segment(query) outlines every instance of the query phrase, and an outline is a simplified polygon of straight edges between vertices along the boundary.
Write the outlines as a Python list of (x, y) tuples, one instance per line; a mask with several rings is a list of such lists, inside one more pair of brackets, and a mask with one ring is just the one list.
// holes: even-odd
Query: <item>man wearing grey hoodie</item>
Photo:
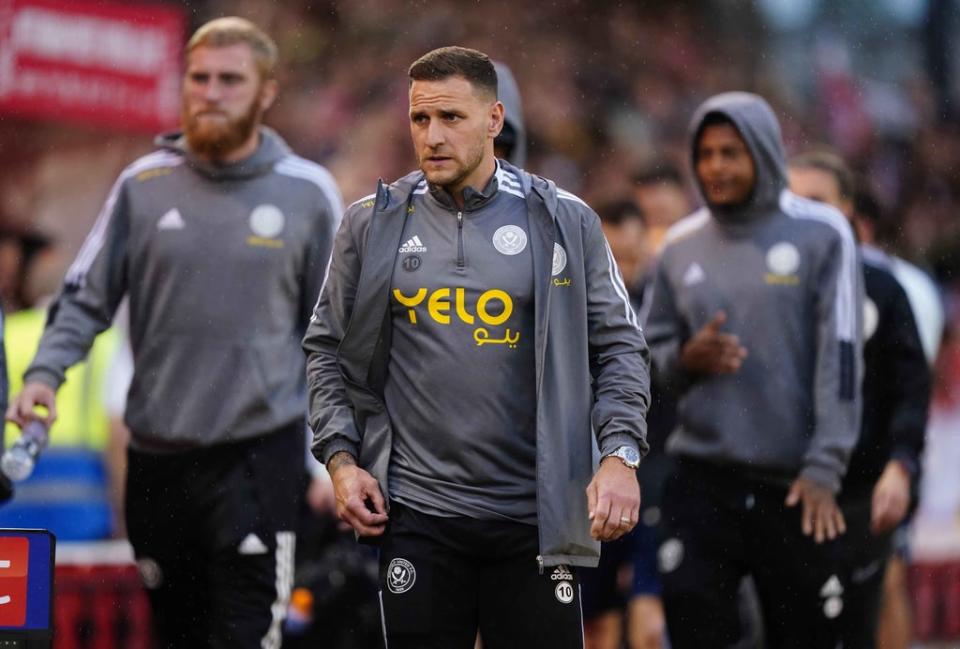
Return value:
[(707, 206), (671, 228), (657, 268), (647, 334), (661, 386), (679, 394), (678, 424), (666, 447), (679, 463), (664, 489), (664, 537), (659, 553), (669, 634), (675, 649), (727, 646), (738, 638), (737, 589), (743, 575), (754, 576), (770, 647), (835, 647), (836, 620), (843, 608), (843, 586), (825, 559), (835, 546), (828, 542), (844, 532), (844, 521), (835, 501), (860, 425), (862, 279), (853, 235), (844, 217), (832, 208), (796, 197), (786, 189), (786, 166), (779, 125), (769, 105), (759, 96), (737, 92), (713, 96), (696, 113), (691, 127), (693, 168)]
[(25, 374), (25, 387), (6, 415), (22, 426), (43, 406), (50, 422), (55, 416), (55, 394), (67, 368), (85, 356), (97, 333), (107, 328), (122, 298), (128, 297), (134, 371), (124, 418), (131, 432), (126, 502), (129, 535), (152, 607), (161, 648), (278, 648), (293, 575), (294, 525), (303, 484), (306, 389), (299, 343), (320, 287), (342, 208), (334, 180), (324, 168), (295, 156), (277, 135), (259, 123), (276, 96), (276, 44), (257, 27), (242, 18), (220, 18), (201, 27), (187, 44), (180, 133), (160, 140), (162, 150), (137, 160), (121, 174), (51, 309), (37, 355)]

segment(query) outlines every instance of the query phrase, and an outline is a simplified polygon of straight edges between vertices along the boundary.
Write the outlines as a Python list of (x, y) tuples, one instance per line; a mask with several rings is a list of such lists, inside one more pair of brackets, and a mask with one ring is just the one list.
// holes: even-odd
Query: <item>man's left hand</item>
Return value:
[(910, 501), (910, 477), (905, 467), (899, 461), (891, 460), (886, 466), (873, 491), (871, 514), (871, 531), (875, 534), (882, 534), (896, 527), (906, 516)]
[(794, 481), (791, 486), (785, 504), (789, 507), (795, 507), (799, 502), (802, 506), (801, 526), (803, 534), (807, 536), (813, 535), (816, 543), (820, 544), (827, 540), (833, 540), (846, 532), (846, 525), (844, 517), (832, 493), (828, 489), (802, 477)]
[(589, 518), (591, 522), (591, 536), (600, 541), (612, 541), (631, 531), (638, 522), (641, 498), (640, 489), (635, 470), (628, 467), (617, 457), (604, 457), (587, 490)]

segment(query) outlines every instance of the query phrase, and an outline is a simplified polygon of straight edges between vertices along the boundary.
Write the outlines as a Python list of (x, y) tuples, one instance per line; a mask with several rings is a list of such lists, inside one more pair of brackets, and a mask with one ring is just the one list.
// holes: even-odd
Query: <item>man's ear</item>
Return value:
[(488, 134), (491, 138), (495, 138), (499, 135), (503, 128), (505, 119), (505, 110), (502, 102), (496, 101), (491, 105), (491, 109), (489, 115)]
[(260, 104), (261, 110), (265, 112), (267, 110), (272, 106), (278, 94), (278, 82), (274, 79), (269, 79), (264, 81), (260, 96)]

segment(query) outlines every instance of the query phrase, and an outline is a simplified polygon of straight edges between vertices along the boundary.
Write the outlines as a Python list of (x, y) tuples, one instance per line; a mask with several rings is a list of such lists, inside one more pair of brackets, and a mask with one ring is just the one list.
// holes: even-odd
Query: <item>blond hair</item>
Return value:
[(254, 23), (244, 18), (232, 16), (215, 19), (204, 24), (194, 33), (186, 45), (185, 52), (188, 56), (194, 49), (202, 46), (213, 47), (226, 47), (241, 43), (246, 44), (251, 48), (256, 66), (262, 79), (270, 79), (274, 77), (278, 54), (278, 49), (274, 41)]

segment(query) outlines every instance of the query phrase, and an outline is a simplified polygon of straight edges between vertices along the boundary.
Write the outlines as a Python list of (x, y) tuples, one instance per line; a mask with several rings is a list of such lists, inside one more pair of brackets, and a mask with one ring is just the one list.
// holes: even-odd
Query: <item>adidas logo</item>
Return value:
[(157, 221), (157, 230), (170, 230), (183, 229), (185, 226), (182, 216), (176, 208), (173, 208), (167, 212)]
[(556, 581), (573, 581), (573, 575), (571, 571), (564, 565), (558, 565), (551, 575), (551, 580)]
[(428, 251), (418, 236), (414, 236), (404, 243), (399, 249), (399, 253), (420, 253)]
[(843, 594), (844, 590), (837, 576), (833, 574), (823, 585), (820, 591), (820, 596), (825, 598), (830, 597), (836, 597)]
[(693, 262), (688, 268), (683, 277), (683, 284), (688, 287), (703, 282), (706, 276), (701, 266), (697, 262)]
[(249, 533), (240, 544), (237, 549), (238, 553), (242, 555), (254, 555), (265, 554), (268, 552), (268, 548), (258, 536), (253, 533)]

